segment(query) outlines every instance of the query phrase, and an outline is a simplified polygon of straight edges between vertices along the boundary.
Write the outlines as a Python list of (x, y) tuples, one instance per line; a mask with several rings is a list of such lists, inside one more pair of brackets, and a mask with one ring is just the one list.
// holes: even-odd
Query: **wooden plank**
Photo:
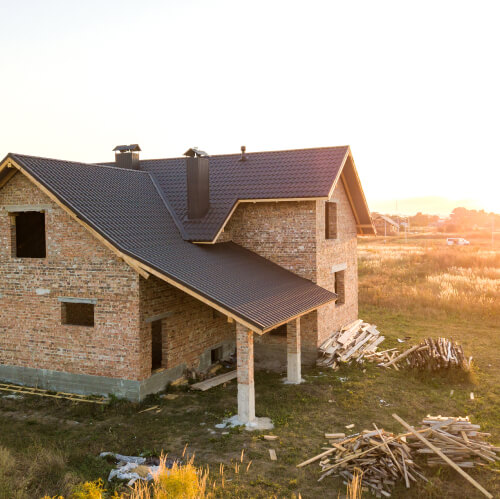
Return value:
[(235, 370), (227, 373), (222, 374), (213, 378), (191, 385), (191, 388), (197, 390), (205, 391), (209, 389), (219, 385), (237, 378), (237, 371)]
[(272, 461), (276, 461), (277, 459), (277, 457), (275, 449), (269, 449), (270, 458)]
[(395, 419), (403, 426), (414, 435), (428, 447), (432, 450), (442, 459), (453, 468), (487, 497), (490, 499), (493, 499), (493, 495), (486, 490), (480, 484), (464, 471), (455, 463), (439, 449), (436, 447), (423, 436), (396, 414), (392, 414), (393, 418)]
[(388, 363), (381, 365), (384, 367), (388, 367), (395, 363), (404, 358), (414, 351), (420, 348), (421, 345), (415, 345), (415, 346), (404, 352), (392, 360)]

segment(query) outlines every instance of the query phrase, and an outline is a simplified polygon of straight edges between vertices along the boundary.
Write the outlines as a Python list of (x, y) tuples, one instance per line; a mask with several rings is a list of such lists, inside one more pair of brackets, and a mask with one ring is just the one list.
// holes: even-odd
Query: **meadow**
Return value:
[[(454, 372), (435, 373), (383, 370), (372, 364), (344, 366), (338, 371), (314, 368), (304, 370), (305, 383), (298, 386), (282, 385), (282, 373), (256, 372), (256, 404), (258, 415), (272, 417), (278, 441), (265, 441), (260, 433), (250, 433), (238, 428), (227, 430), (214, 428), (216, 424), (236, 411), (236, 387), (235, 382), (201, 393), (178, 389), (175, 401), (153, 396), (140, 405), (116, 400), (106, 406), (74, 403), (62, 400), (31, 397), (20, 399), (0, 397), (0, 498), (32, 498), (60, 494), (68, 498), (79, 482), (102, 478), (109, 493), (128, 491), (123, 485), (105, 482), (112, 465), (98, 456), (102, 450), (134, 455), (158, 455), (163, 452), (172, 457), (181, 456), (187, 443), (187, 454), (194, 455), (195, 464), (209, 470), (208, 487), (215, 497), (294, 497), (313, 498), (342, 496), (347, 488), (339, 480), (326, 479), (318, 484), (318, 467), (314, 465), (297, 470), (298, 463), (320, 452), (325, 443), (323, 433), (346, 431), (345, 426), (354, 422), (356, 431), (376, 425), (395, 432), (403, 430), (391, 416), (394, 411), (411, 424), (417, 424), (426, 414), (468, 416), (491, 435), (491, 442), (500, 445), (500, 244), (492, 247), (490, 238), (475, 237), (467, 247), (447, 247), (443, 236), (412, 235), (407, 238), (363, 238), (359, 240), (360, 318), (375, 324), (386, 337), (383, 348), (402, 347), (397, 339), (407, 338), (404, 346), (413, 344), (428, 336), (446, 336), (461, 342), (467, 355), (473, 355), (473, 370), (470, 375)], [(454, 472), (445, 466), (424, 469), (430, 483), (420, 483), (407, 491), (402, 483), (394, 491), (395, 498), (474, 498), (483, 496)], [(470, 472), (487, 490), (500, 497), (500, 467), (497, 463)], [(278, 461), (269, 460), (269, 448), (276, 449)], [(156, 404), (162, 411), (138, 412)]]

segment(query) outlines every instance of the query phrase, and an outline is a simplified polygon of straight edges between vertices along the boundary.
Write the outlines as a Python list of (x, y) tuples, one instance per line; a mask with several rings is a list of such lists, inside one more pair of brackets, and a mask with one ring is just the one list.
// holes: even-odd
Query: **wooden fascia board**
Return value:
[(350, 154), (350, 148), (348, 148), (345, 154), (340, 167), (338, 171), (337, 175), (332, 185), (327, 199), (331, 198), (336, 187), (339, 179), (343, 171), (346, 162)]
[(370, 219), (371, 228), (374, 234), (375, 234), (375, 228), (374, 228), (369, 209), (363, 189), (361, 183), (353, 157), (349, 146), (348, 152), (352, 163), (353, 170), (359, 191), (361, 195), (363, 203), (365, 207), (367, 214), (369, 221)]
[[(12, 159), (8, 159), (10, 164), (24, 175), (72, 218), (85, 228), (103, 244), (137, 272), (144, 277), (152, 274), (171, 285), (224, 314), (259, 334), (263, 334), (263, 327), (259, 327), (245, 320), (218, 304), (208, 299), (201, 294), (165, 275), (155, 269), (131, 256), (124, 253), (93, 228), (80, 218), (55, 195), (29, 173), (20, 165)], [(0, 172), (6, 167), (7, 159), (0, 167)]]
[(349, 189), (347, 182), (344, 175), (342, 174), (341, 176), (343, 185), (349, 201), (353, 213), (356, 221), (356, 227), (361, 229), (361, 236), (363, 233), (363, 229), (360, 223), (359, 217)]

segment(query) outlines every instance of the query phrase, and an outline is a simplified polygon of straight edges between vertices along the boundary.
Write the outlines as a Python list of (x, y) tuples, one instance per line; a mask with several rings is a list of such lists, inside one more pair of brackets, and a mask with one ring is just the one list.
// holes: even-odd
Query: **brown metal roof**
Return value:
[(192, 220), (187, 218), (186, 188), (186, 173), (185, 158), (146, 160), (140, 161), (140, 169), (151, 173), (157, 180), (160, 187), (173, 210), (178, 221), (182, 226), (186, 239), (193, 241), (212, 241), (225, 222), (238, 200), (267, 199), (324, 198), (328, 196), (345, 160), (349, 150), (348, 146), (337, 147), (246, 153), (246, 161), (240, 161), (241, 154), (221, 155), (210, 156), (210, 208), (206, 216), (201, 219)]
[[(171, 215), (174, 211), (163, 192), (158, 190), (156, 181), (148, 171), (139, 171), (13, 154), (7, 155), (73, 212), (122, 252), (155, 270), (160, 274), (196, 293), (263, 331), (334, 300), (336, 295), (233, 243), (209, 245), (196, 245), (183, 239)], [(310, 192), (314, 192), (322, 181), (310, 184)], [(6, 168), (0, 175), (0, 181), (9, 172)]]

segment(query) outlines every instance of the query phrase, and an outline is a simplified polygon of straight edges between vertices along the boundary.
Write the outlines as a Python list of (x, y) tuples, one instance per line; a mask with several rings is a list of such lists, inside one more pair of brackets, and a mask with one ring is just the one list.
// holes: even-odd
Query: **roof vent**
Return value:
[(209, 184), (209, 159), (207, 153), (196, 148), (190, 148), (183, 154), (185, 155), (187, 182), (187, 210), (189, 219), (199, 219), (204, 217), (207, 213), (210, 207)]
[(141, 150), (138, 144), (132, 144), (130, 145), (122, 145), (116, 146), (113, 150), (115, 153), (115, 163), (116, 167), (128, 169), (139, 170), (139, 153)]
[(244, 146), (241, 146), (241, 156), (239, 160), (240, 161), (245, 161), (247, 160), (246, 151), (246, 146), (242, 145)]

